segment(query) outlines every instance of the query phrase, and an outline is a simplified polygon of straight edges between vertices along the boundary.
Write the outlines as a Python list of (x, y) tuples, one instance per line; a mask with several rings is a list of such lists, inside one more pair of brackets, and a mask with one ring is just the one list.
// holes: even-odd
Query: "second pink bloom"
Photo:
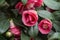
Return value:
[(38, 25), (38, 27), (39, 31), (43, 34), (47, 34), (51, 31), (52, 27), (52, 22), (51, 21), (47, 19), (44, 19), (40, 21)]

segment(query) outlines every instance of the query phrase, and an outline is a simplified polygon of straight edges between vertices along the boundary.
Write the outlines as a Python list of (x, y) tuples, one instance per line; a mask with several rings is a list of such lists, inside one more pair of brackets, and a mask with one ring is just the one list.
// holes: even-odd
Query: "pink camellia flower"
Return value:
[(27, 3), (28, 4), (33, 4), (33, 6), (38, 7), (42, 6), (43, 2), (43, 0), (28, 0)]
[(24, 8), (24, 6), (22, 2), (18, 2), (15, 7), (17, 10), (18, 8), (19, 13), (23, 12)]
[(16, 36), (20, 36), (21, 32), (20, 32), (19, 28), (15, 27), (14, 28), (10, 28), (10, 32), (14, 34)]
[(29, 5), (27, 2), (26, 7), (26, 9), (30, 10), (30, 9), (34, 10), (35, 9), (34, 4), (35, 3), (30, 3)]
[(15, 7), (17, 9), (18, 9), (19, 14), (20, 14), (25, 10), (36, 9), (32, 6), (34, 5), (31, 3), (30, 4), (28, 3), (25, 5), (24, 6), (22, 2), (18, 2)]
[(18, 27), (14, 25), (13, 21), (11, 19), (10, 24), (10, 29), (9, 29), (11, 33), (15, 35), (16, 36), (20, 36), (21, 32), (21, 31)]
[(37, 7), (41, 7), (43, 3), (43, 0), (36, 0), (35, 3), (35, 5), (33, 6)]
[(34, 5), (34, 3), (35, 5), (34, 0), (27, 0), (27, 1), (26, 5), (27, 9), (35, 9)]
[(42, 19), (38, 25), (38, 28), (41, 33), (43, 34), (47, 34), (51, 31), (52, 27), (52, 22), (51, 21), (47, 19), (43, 19), (43, 21)]
[(36, 23), (38, 19), (38, 16), (36, 11), (34, 10), (27, 10), (23, 12), (22, 17), (22, 23), (23, 21), (24, 25), (29, 26), (34, 26)]

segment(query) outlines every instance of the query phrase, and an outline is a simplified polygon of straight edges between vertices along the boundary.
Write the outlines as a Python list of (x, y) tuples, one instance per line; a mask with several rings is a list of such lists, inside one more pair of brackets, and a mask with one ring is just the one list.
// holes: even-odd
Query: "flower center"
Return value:
[(28, 14), (26, 16), (26, 22), (29, 23), (33, 24), (35, 20), (36, 19), (32, 16)]
[(43, 28), (46, 29), (48, 28), (48, 25), (47, 24), (43, 24)]

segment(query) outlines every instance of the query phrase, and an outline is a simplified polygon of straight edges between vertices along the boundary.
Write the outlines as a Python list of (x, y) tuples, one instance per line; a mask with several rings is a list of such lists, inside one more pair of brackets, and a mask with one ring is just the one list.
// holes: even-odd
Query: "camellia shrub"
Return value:
[(0, 40), (60, 40), (60, 0), (0, 0)]

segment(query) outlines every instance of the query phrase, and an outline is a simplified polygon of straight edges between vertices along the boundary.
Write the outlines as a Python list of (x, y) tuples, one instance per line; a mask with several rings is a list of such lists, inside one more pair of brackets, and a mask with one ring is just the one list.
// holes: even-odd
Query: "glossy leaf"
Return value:
[(38, 34), (38, 23), (36, 23), (36, 25), (34, 27), (34, 36), (37, 36)]
[(45, 5), (52, 9), (56, 10), (60, 10), (60, 2), (58, 2), (55, 0), (43, 0)]
[(49, 12), (45, 10), (41, 10), (37, 11), (39, 16), (47, 19), (47, 18), (50, 19), (54, 20), (54, 18), (52, 14), (52, 13)]
[(48, 40), (60, 40), (60, 33), (57, 32), (53, 34)]
[(34, 31), (32, 26), (29, 31), (29, 35), (33, 37), (34, 37)]
[(6, 32), (9, 27), (9, 22), (5, 15), (3, 14), (5, 13), (0, 12), (0, 34), (4, 33), (5, 32)]
[(55, 20), (60, 21), (60, 11), (55, 11), (53, 14), (55, 18)]
[(58, 21), (54, 21), (53, 24), (53, 26), (57, 32), (60, 32), (60, 22)]
[(25, 34), (22, 32), (21, 35), (21, 40), (30, 40), (30, 37)]
[(37, 22), (35, 26), (30, 28), (29, 33), (30, 36), (35, 37), (38, 35), (38, 24)]

